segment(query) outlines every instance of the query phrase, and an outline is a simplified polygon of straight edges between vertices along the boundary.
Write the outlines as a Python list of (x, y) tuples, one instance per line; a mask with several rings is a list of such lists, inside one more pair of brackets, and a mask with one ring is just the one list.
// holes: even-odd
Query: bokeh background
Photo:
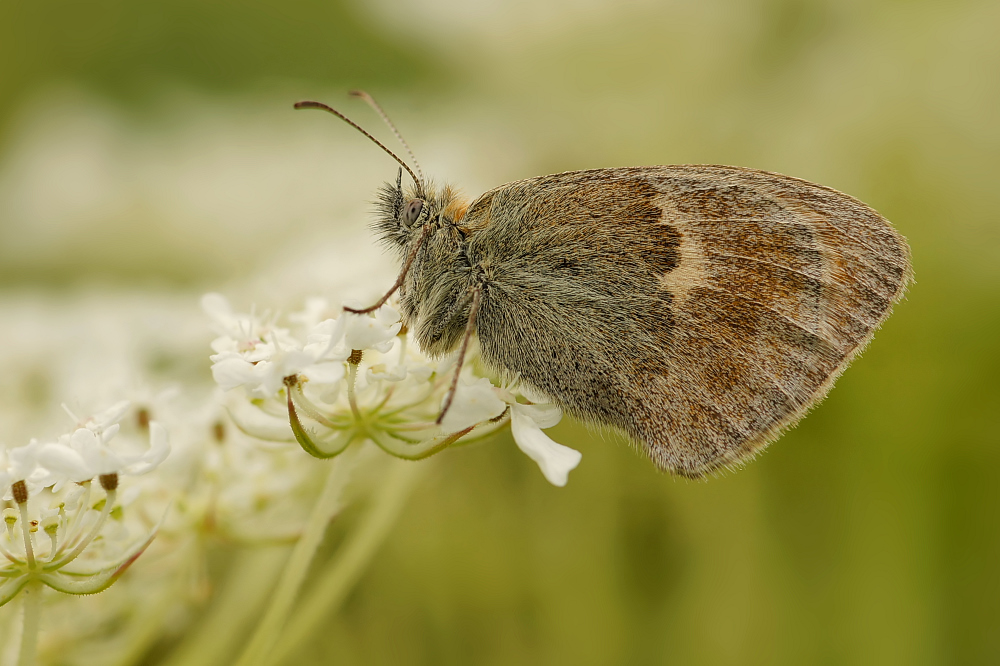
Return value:
[[(391, 276), (392, 268), (366, 237), (368, 203), (379, 182), (396, 175), (391, 160), (330, 116), (290, 110), (297, 99), (317, 98), (340, 107), (381, 137), (392, 138), (372, 113), (344, 93), (359, 86), (375, 94), (397, 122), (429, 173), (474, 195), (497, 184), (538, 174), (602, 166), (683, 163), (734, 164), (792, 174), (846, 191), (880, 210), (911, 242), (917, 282), (870, 347), (822, 405), (745, 470), (699, 484), (665, 477), (622, 442), (564, 421), (552, 434), (585, 454), (566, 489), (552, 488), (508, 438), (439, 455), (385, 544), (346, 601), (300, 649), (297, 663), (416, 664), (1000, 664), (1000, 351), (1000, 5), (994, 1), (803, 0), (705, 1), (374, 0), (336, 1), (5, 2), (0, 28), (0, 332), (7, 368), (0, 385), (5, 442), (29, 435), (62, 399), (44, 363), (62, 347), (126, 343), (125, 333), (78, 333), (89, 312), (139, 313), (147, 329), (198, 328), (197, 296), (216, 289), (278, 305), (325, 290), (337, 274)], [(208, 359), (167, 356), (157, 368), (180, 379), (208, 381)], [(156, 664), (178, 638), (167, 637), (142, 659)], [(368, 295), (388, 284), (373, 278), (355, 288)], [(40, 343), (32, 321), (50, 327), (41, 352)]]

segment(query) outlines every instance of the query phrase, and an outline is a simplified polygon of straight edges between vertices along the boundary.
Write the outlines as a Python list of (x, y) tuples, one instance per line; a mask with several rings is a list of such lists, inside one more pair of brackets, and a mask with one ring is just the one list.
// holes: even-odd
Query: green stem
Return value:
[(425, 471), (426, 465), (391, 459), (387, 462), (391, 467), (361, 525), (340, 548), (334, 559), (316, 583), (310, 586), (310, 591), (297, 606), (273, 654), (273, 664), (283, 663), (322, 623), (329, 620), (330, 612), (340, 604), (354, 585), (395, 522), (419, 476)]
[(342, 423), (335, 422), (326, 417), (305, 395), (301, 382), (298, 382), (291, 386), (286, 385), (286, 389), (296, 407), (304, 412), (309, 418), (326, 427), (332, 429), (342, 429), (351, 424), (350, 421), (345, 419)]
[(40, 620), (42, 583), (37, 580), (31, 580), (23, 591), (23, 624), (18, 662), (18, 666), (34, 666), (37, 662), (37, 648)]
[(283, 569), (290, 549), (286, 547), (265, 546), (249, 548), (239, 554), (227, 573), (225, 583), (206, 615), (201, 618), (192, 631), (186, 633), (184, 642), (165, 659), (164, 666), (210, 666), (229, 663), (229, 656), (236, 653), (245, 628), (251, 627), (255, 617), (259, 617), (266, 602), (271, 585)]
[(24, 542), (25, 555), (27, 564), (29, 570), (34, 570), (36, 566), (33, 550), (30, 530), (31, 524), (28, 517), (27, 508), (27, 501), (18, 503), (21, 526)]
[(76, 546), (71, 552), (59, 558), (59, 560), (45, 565), (44, 569), (49, 571), (58, 569), (64, 566), (78, 557), (94, 539), (98, 535), (110, 514), (116, 499), (117, 490), (114, 489), (110, 490), (106, 490), (105, 502), (96, 521), (89, 532)]
[(415, 443), (410, 443), (392, 436), (384, 432), (378, 431), (368, 432), (372, 439), (378, 446), (391, 455), (401, 459), (413, 461), (425, 459), (443, 450), (457, 441), (462, 437), (472, 431), (473, 426), (464, 430)]
[[(89, 510), (90, 500), (92, 488), (92, 481), (87, 481), (80, 484), (83, 488), (83, 492), (79, 498), (75, 508), (69, 513), (75, 517), (66, 523), (67, 532), (62, 541), (62, 549), (72, 547), (82, 535), (85, 527), (85, 517)], [(48, 558), (52, 562), (60, 553), (55, 553)]]
[(357, 423), (362, 424), (364, 423), (362, 416), (357, 403), (355, 387), (358, 369), (357, 365), (350, 363), (349, 365), (347, 391), (348, 399), (351, 410)]
[(240, 666), (254, 666), (267, 663), (274, 646), (285, 627), (287, 619), (307, 573), (312, 560), (330, 521), (341, 508), (341, 496), (353, 466), (359, 447), (354, 447), (332, 461), (324, 487), (307, 521), (302, 535), (293, 549), (264, 616), (260, 621), (236, 664)]

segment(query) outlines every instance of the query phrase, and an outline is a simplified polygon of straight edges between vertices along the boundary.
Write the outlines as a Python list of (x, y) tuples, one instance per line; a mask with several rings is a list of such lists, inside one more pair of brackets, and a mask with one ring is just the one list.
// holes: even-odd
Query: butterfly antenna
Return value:
[(402, 161), (399, 157), (373, 136), (343, 114), (329, 106), (320, 102), (312, 101), (301, 101), (294, 104), (294, 109), (318, 109), (326, 111), (336, 116), (357, 130), (378, 146), (395, 160), (411, 177), (419, 190), (423, 190), (423, 180), (418, 178), (406, 163)]
[(475, 323), (480, 305), (482, 296), (482, 286), (474, 288), (473, 297), (469, 318), (463, 338), (458, 357), (456, 366), (446, 401), (435, 423), (440, 425), (453, 402), (461, 370), (463, 365), (470, 339), (475, 329)]
[(382, 108), (370, 94), (365, 91), (359, 90), (355, 90), (348, 93), (352, 96), (360, 98), (373, 108), (394, 134), (409, 156), (415, 167), (417, 172), (420, 176), (422, 183), (424, 180), (424, 175), (413, 152), (396, 127)]

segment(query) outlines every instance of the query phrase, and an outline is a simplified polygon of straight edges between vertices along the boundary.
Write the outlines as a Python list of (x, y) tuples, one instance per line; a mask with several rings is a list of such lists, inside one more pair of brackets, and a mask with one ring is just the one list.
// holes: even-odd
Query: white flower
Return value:
[[(212, 342), (212, 347), (217, 353), (211, 357), (213, 378), (225, 391), (242, 386), (259, 397), (273, 396), (282, 388), (285, 377), (299, 374), (315, 383), (330, 385), (326, 392), (333, 393), (345, 373), (343, 362), (351, 351), (340, 343), (345, 325), (343, 319), (322, 321), (311, 326), (304, 344), (284, 329), (269, 327), (268, 339), (264, 340), (258, 335), (265, 327), (251, 315), (234, 315), (224, 298), (216, 294), (208, 294), (203, 299), (203, 309), (211, 315), (224, 334)], [(312, 320), (325, 306), (325, 302), (314, 302), (300, 318)]]
[(448, 432), (457, 432), (482, 422), (488, 421), (502, 414), (506, 408), (506, 404), (497, 395), (494, 387), (487, 378), (479, 378), (471, 383), (463, 378), (459, 383), (452, 403), (441, 424), (443, 429)]
[(156, 421), (149, 422), (150, 447), (143, 453), (128, 454), (114, 450), (108, 445), (119, 431), (118, 421), (123, 417), (129, 406), (129, 402), (122, 402), (88, 420), (85, 427), (76, 428), (73, 432), (61, 436), (57, 442), (39, 445), (37, 453), (37, 463), (49, 473), (46, 484), (55, 486), (57, 490), (67, 482), (80, 482), (92, 479), (101, 475), (114, 474), (142, 475), (154, 469), (165, 460), (170, 451), (166, 429)]
[(222, 389), (227, 391), (237, 387), (245, 385), (252, 390), (265, 383), (271, 371), (270, 367), (265, 363), (254, 363), (247, 360), (243, 354), (236, 352), (221, 352), (210, 357), (213, 362), (211, 369), (214, 379)]
[(557, 424), (561, 418), (562, 413), (558, 406), (552, 404), (526, 405), (513, 402), (509, 404), (511, 409), (511, 430), (517, 446), (527, 455), (538, 464), (545, 478), (555, 486), (564, 487), (568, 480), (568, 473), (579, 465), (582, 458), (582, 453), (557, 443), (543, 433), (542, 429), (551, 427)]
[(118, 424), (127, 412), (130, 407), (130, 402), (126, 400), (117, 403), (83, 421), (79, 425), (87, 428), (95, 432), (100, 433), (113, 427), (117, 432)]
[[(431, 359), (407, 344), (406, 336), (399, 337), (399, 312), (385, 305), (372, 314), (343, 313), (337, 318), (313, 323), (328, 309), (325, 300), (310, 300), (305, 311), (292, 319), (303, 326), (311, 326), (304, 346), (284, 329), (272, 327), (271, 337), (254, 344), (252, 335), (244, 344), (225, 335), (214, 343), (213, 374), (222, 388), (246, 387), (252, 393), (249, 412), (234, 401), (228, 410), (243, 431), (264, 439), (295, 440), (311, 455), (322, 458), (339, 455), (354, 441), (369, 439), (389, 453), (412, 461), (434, 454), (466, 436), (480, 438), (505, 425), (504, 414), (509, 408), (513, 435), (520, 449), (538, 464), (546, 479), (554, 485), (565, 486), (569, 472), (579, 464), (582, 454), (553, 441), (541, 431), (558, 423), (562, 411), (553, 404), (519, 404), (510, 391), (494, 386), (488, 378), (475, 376), (472, 365), (466, 367), (439, 428), (434, 422), (447, 400), (447, 393), (454, 370), (454, 358)], [(220, 322), (230, 322), (229, 330), (259, 330), (258, 321), (232, 314), (223, 298), (211, 296), (205, 308)], [(547, 398), (529, 393), (526, 386), (519, 394), (537, 403)], [(355, 350), (370, 351), (350, 364), (344, 362)], [(288, 411), (288, 430), (280, 423), (282, 411)], [(288, 394), (278, 392), (287, 384)], [(343, 381), (346, 369), (350, 380)]]
[(0, 491), (3, 495), (3, 499), (12, 500), (11, 484), (18, 481), (25, 481), (30, 495), (49, 485), (50, 472), (39, 464), (38, 460), (40, 448), (39, 442), (33, 439), (27, 445), (0, 451)]
[(397, 311), (389, 306), (383, 306), (374, 313), (374, 317), (345, 312), (340, 318), (345, 318), (344, 343), (349, 350), (363, 350), (371, 348), (383, 353), (387, 352), (391, 349), (393, 341), (401, 329), (402, 325)]
[(26, 480), (34, 476), (37, 477), (38, 465), (39, 444), (36, 440), (32, 440), (29, 444), (7, 450), (7, 464), (6, 473), (12, 481)]
[(408, 370), (405, 365), (398, 365), (389, 369), (385, 364), (380, 363), (370, 366), (367, 370), (366, 378), (369, 384), (375, 381), (380, 381), (399, 382), (407, 378)]

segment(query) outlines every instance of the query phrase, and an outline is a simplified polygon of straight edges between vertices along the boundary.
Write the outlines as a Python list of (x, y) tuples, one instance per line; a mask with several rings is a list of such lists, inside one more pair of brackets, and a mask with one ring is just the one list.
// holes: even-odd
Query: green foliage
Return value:
[(147, 2), (108, 0), (83, 3), (59, 0), (45, 3), (16, 3), (6, 7), (0, 27), (0, 124), (10, 115), (13, 103), (41, 85), (71, 82), (123, 101), (141, 101), (165, 86), (180, 86), (215, 92), (240, 92), (250, 88), (279, 84), (287, 87), (289, 81), (324, 85), (329, 89), (344, 89), (361, 85), (402, 85), (428, 75), (431, 63), (407, 45), (382, 34), (349, 3), (314, 0), (229, 2), (224, 0), (154, 0)]

